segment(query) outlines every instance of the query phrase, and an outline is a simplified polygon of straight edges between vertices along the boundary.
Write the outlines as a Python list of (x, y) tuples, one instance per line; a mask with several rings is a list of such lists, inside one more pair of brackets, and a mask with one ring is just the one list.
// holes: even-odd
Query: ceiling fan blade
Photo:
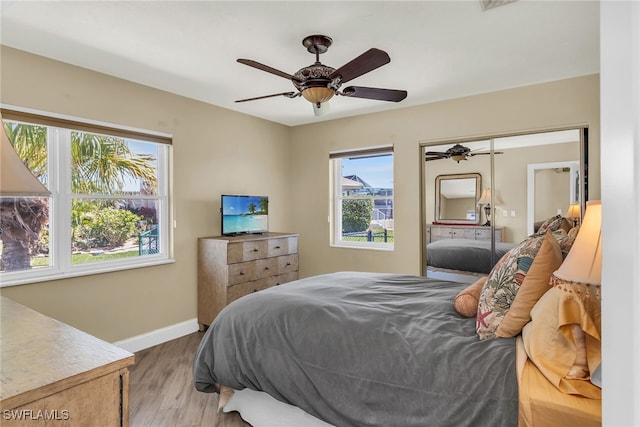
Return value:
[(341, 94), (345, 96), (386, 101), (397, 102), (401, 101), (407, 97), (407, 91), (403, 90), (386, 89), (355, 86), (350, 86), (343, 89)]
[(372, 48), (362, 54), (336, 70), (328, 76), (332, 80), (338, 77), (341, 77), (340, 83), (344, 83), (371, 71), (390, 62), (390, 58), (388, 54), (380, 49)]
[(293, 98), (300, 95), (300, 93), (298, 92), (282, 92), (284, 93), (280, 93), (262, 96), (244, 99), (234, 101), (237, 102), (235, 103), (250, 101), (280, 96), (285, 96), (291, 98)]
[(425, 153), (425, 155), (430, 156), (440, 156), (444, 158), (449, 157), (448, 153), (443, 152), (429, 151)]
[(293, 76), (289, 74), (268, 66), (253, 60), (245, 59), (239, 58), (241, 59), (237, 59), (237, 62), (267, 72), (291, 80), (293, 79)]
[(436, 160), (445, 159), (449, 157), (439, 156), (426, 156), (425, 158), (425, 162), (426, 161)]
[[(479, 152), (477, 153), (469, 153), (468, 156), (483, 155), (489, 155), (492, 153), (488, 152)], [(503, 154), (503, 152), (497, 152), (497, 151), (493, 153), (496, 154)]]

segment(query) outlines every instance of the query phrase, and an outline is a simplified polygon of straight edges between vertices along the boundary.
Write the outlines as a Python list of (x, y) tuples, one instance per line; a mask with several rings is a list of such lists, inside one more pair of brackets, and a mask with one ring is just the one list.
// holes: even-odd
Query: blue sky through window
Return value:
[(365, 181), (372, 187), (381, 188), (393, 188), (393, 156), (389, 154), (379, 156), (356, 158), (345, 158), (341, 159), (342, 167), (342, 176), (357, 175)]
[[(157, 144), (127, 139), (125, 141), (132, 152), (136, 154), (141, 154), (152, 155), (155, 157), (156, 161), (153, 162), (155, 167), (157, 168), (158, 149)], [(138, 179), (127, 178), (125, 181), (124, 190), (126, 192), (136, 192), (140, 190), (140, 180)]]

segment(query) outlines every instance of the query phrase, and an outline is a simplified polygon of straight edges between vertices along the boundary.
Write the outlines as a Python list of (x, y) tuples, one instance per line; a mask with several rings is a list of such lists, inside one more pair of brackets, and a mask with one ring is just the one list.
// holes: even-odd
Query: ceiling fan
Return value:
[[(425, 154), (425, 161), (444, 159), (452, 159), (458, 163), (462, 160), (466, 160), (470, 157), (477, 155), (488, 155), (492, 153), (488, 152), (472, 152), (470, 148), (463, 146), (459, 144), (455, 144), (455, 145), (443, 152), (431, 151), (427, 151)], [(494, 152), (494, 154), (503, 154), (503, 152)]]
[(346, 87), (341, 90), (341, 85), (390, 62), (390, 58), (388, 54), (380, 49), (372, 48), (337, 69), (322, 64), (319, 60), (319, 55), (327, 51), (332, 42), (330, 37), (322, 35), (311, 35), (304, 38), (302, 43), (310, 53), (315, 54), (316, 60), (314, 64), (302, 68), (292, 75), (252, 60), (239, 58), (237, 62), (290, 80), (297, 90), (238, 100), (234, 102), (244, 102), (279, 96), (284, 96), (290, 98), (303, 97), (313, 104), (315, 113), (320, 112), (321, 104), (329, 100), (335, 95), (395, 102), (401, 101), (407, 97), (407, 91), (401, 90), (353, 86)]

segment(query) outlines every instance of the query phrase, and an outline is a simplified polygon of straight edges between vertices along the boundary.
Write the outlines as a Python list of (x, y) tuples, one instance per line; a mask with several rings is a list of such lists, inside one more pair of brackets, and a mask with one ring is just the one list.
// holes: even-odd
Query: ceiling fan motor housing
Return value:
[(294, 85), (302, 94), (304, 98), (313, 103), (320, 103), (325, 102), (332, 98), (335, 93), (335, 89), (331, 88), (332, 81), (329, 77), (336, 69), (319, 63), (316, 63), (298, 70), (294, 75), (292, 81)]
[(314, 87), (328, 87), (332, 81), (329, 77), (335, 70), (334, 68), (317, 63), (299, 70), (293, 75), (294, 79), (292, 79), (294, 85), (297, 89), (302, 90)]

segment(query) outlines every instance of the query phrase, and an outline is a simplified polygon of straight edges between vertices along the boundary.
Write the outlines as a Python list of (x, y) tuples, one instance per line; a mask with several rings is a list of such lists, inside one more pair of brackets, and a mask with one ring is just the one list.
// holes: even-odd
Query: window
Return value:
[(333, 233), (332, 240), (333, 245), (385, 249), (393, 249), (394, 236), (393, 167), (393, 146), (384, 147), (345, 152), (335, 152), (330, 154), (333, 181), (332, 190), (333, 195), (332, 226)]
[(152, 265), (169, 261), (168, 254), (169, 221), (168, 214), (168, 161), (171, 139), (165, 136), (107, 127), (3, 109), (3, 127), (13, 147), (28, 168), (50, 190), (50, 197), (0, 197), (0, 280), (3, 286)]

